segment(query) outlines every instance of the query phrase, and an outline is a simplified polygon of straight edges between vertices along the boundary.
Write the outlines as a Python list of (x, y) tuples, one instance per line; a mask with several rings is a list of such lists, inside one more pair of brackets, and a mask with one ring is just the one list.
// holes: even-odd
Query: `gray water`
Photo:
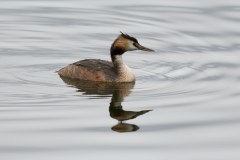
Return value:
[[(45, 159), (54, 160), (84, 160), (100, 159), (105, 160), (136, 159), (147, 160), (240, 160), (240, 154), (240, 26), (240, 2), (235, 1), (205, 0), (198, 1), (190, 0), (175, 0), (167, 1), (149, 0), (145, 2), (135, 0), (107, 1), (87, 0), (37, 1), (29, 0), (25, 1), (1, 0), (0, 5), (0, 135), (0, 160), (41, 160)], [(74, 81), (67, 79), (61, 79), (56, 72), (61, 68), (80, 59), (95, 58), (110, 60), (109, 49), (114, 39), (119, 35), (120, 31), (136, 37), (141, 44), (157, 51), (152, 53), (136, 51), (126, 53), (123, 57), (127, 65), (132, 69), (136, 76), (136, 83), (116, 85)]]

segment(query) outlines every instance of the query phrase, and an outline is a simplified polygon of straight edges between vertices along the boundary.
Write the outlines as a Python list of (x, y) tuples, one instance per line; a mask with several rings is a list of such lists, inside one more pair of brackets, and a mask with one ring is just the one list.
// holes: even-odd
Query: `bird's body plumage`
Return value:
[(127, 67), (124, 63), (122, 66), (118, 67), (114, 66), (112, 62), (104, 60), (96, 59), (86, 59), (74, 63), (67, 66), (68, 67), (62, 68), (59, 72), (60, 76), (69, 77), (74, 78), (72, 79), (88, 80), (93, 81), (112, 82), (130, 82), (135, 80), (135, 78), (133, 74), (130, 70), (129, 68), (129, 71)]

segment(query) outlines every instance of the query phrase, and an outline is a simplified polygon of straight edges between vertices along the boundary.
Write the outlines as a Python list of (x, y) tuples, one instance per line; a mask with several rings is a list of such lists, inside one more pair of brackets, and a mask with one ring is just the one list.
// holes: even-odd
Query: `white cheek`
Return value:
[(131, 51), (139, 49), (134, 46), (132, 41), (128, 41), (128, 50)]

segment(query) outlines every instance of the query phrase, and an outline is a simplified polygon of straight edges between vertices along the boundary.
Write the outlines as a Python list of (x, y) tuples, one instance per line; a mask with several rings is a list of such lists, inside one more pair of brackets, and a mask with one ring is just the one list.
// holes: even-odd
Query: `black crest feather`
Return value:
[(125, 34), (120, 31), (121, 35), (121, 36), (125, 38), (133, 41), (137, 43), (138, 43), (137, 39), (133, 37), (128, 35), (129, 34)]

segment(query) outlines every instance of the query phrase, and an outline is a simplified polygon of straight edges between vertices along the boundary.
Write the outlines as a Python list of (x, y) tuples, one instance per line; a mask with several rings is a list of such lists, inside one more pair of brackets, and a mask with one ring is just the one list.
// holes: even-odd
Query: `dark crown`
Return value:
[(130, 40), (135, 42), (138, 43), (137, 39), (128, 35), (129, 34), (125, 34), (120, 31), (122, 37), (123, 37)]

